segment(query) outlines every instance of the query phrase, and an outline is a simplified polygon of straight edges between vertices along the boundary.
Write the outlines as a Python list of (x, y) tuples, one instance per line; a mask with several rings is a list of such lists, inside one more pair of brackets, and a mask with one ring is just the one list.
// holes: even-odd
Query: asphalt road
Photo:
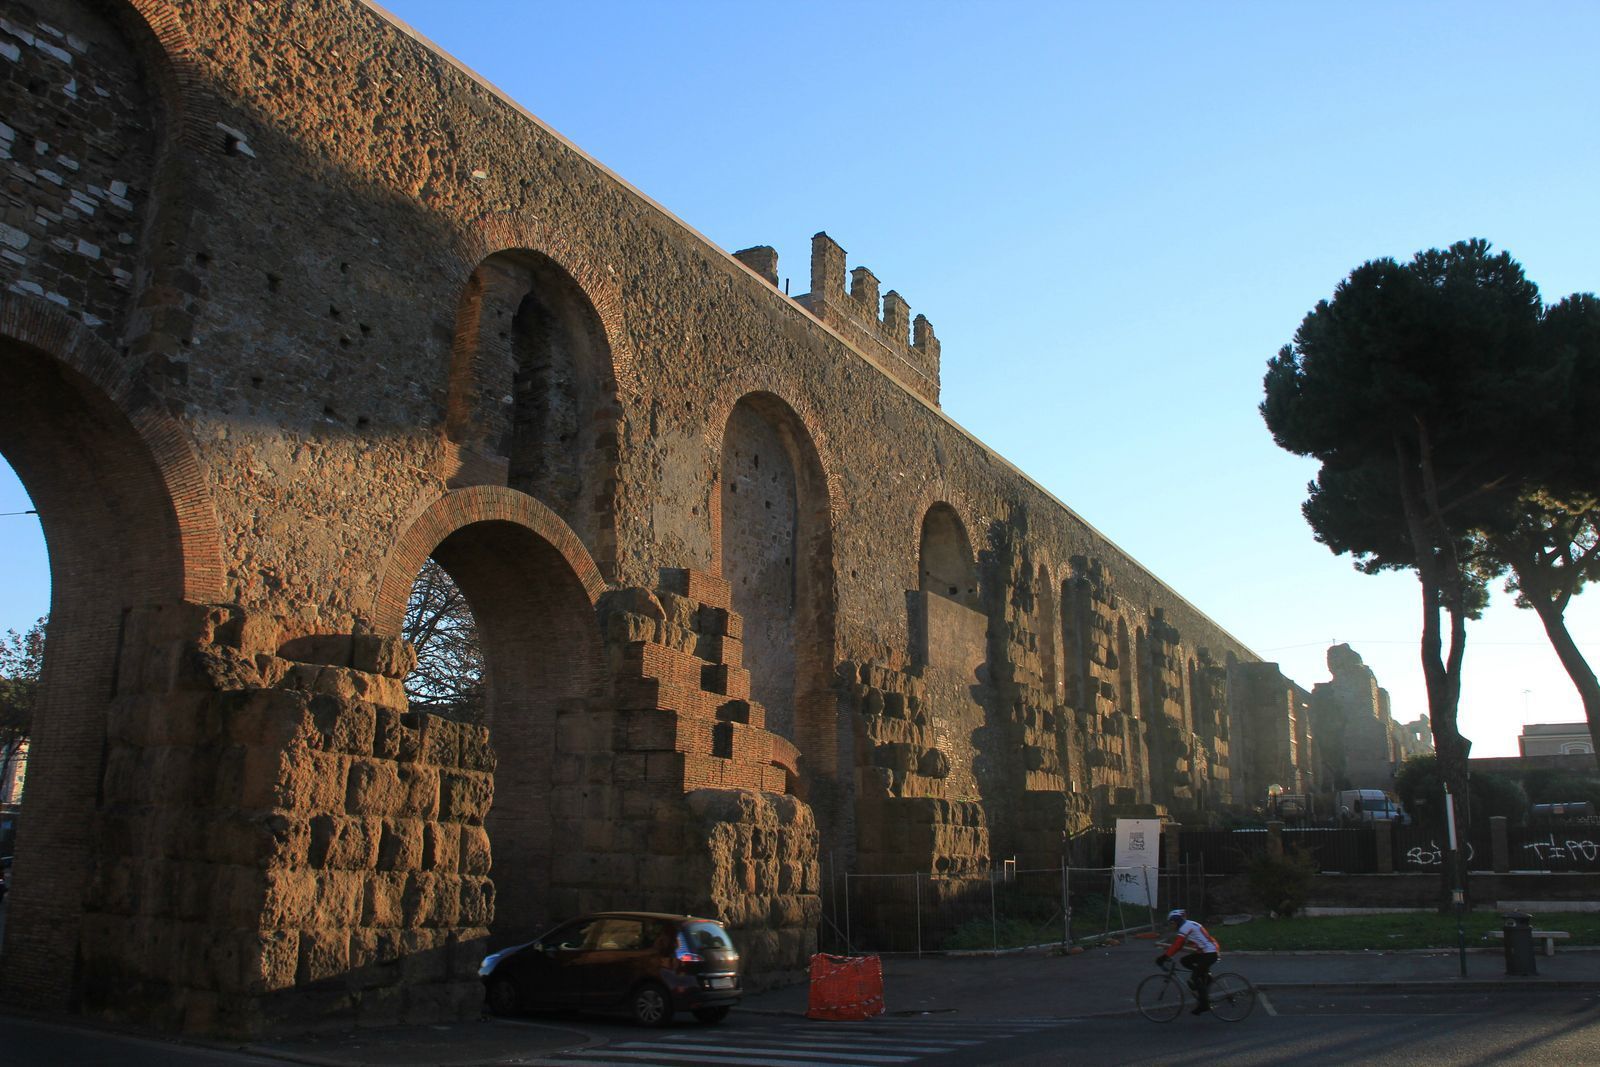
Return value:
[(948, 1015), (886, 1017), (866, 1023), (824, 1024), (799, 1019), (736, 1013), (723, 1027), (700, 1027), (686, 1021), (654, 1033), (592, 1017), (574, 1025), (589, 1035), (593, 1045), (518, 1061), (538, 1065), (660, 1065), (664, 1067), (723, 1064), (804, 1067), (923, 1065), (1178, 1065), (1385, 1064), (1470, 1065), (1600, 1063), (1600, 993), (1569, 991), (1531, 991), (1527, 993), (1331, 994), (1298, 989), (1269, 995), (1250, 1018), (1238, 1023), (1186, 1015), (1162, 1025), (1131, 1014), (1072, 1020), (1053, 1018), (979, 1019)]
[(67, 1063), (124, 1067), (239, 1067), (298, 1062), (354, 1067), (372, 1065), (488, 1064), (687, 1067), (722, 1064), (755, 1067), (896, 1067), (903, 1064), (954, 1065), (1228, 1065), (1330, 1064), (1559, 1065), (1600, 1064), (1600, 989), (1553, 986), (1494, 989), (1415, 985), (1362, 992), (1290, 985), (1267, 990), (1251, 1018), (1236, 1023), (1185, 1014), (1168, 1023), (1152, 1023), (1129, 1009), (1131, 988), (1118, 980), (1104, 1004), (1074, 1018), (1062, 1012), (1059, 989), (1044, 981), (976, 1009), (899, 1011), (864, 1022), (821, 1023), (793, 1014), (738, 1009), (721, 1025), (703, 1026), (682, 1015), (668, 1028), (644, 1031), (621, 1018), (555, 1016), (410, 1028), (399, 1035), (369, 1032), (336, 1042), (296, 1042), (246, 1049), (198, 1043), (178, 1044), (15, 1016), (0, 1016), (0, 1063), (22, 1065)]

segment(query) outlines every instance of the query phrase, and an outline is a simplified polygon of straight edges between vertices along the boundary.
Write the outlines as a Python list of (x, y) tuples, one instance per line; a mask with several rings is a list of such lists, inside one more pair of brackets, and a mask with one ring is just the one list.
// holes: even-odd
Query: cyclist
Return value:
[(1187, 946), (1192, 950), (1179, 962), (1194, 973), (1189, 985), (1196, 993), (1197, 1005), (1191, 1013), (1197, 1015), (1210, 1011), (1209, 998), (1210, 971), (1220, 957), (1220, 944), (1196, 921), (1189, 919), (1184, 909), (1176, 908), (1168, 913), (1168, 921), (1175, 931), (1175, 935), (1169, 947), (1155, 958), (1158, 965), (1177, 954)]

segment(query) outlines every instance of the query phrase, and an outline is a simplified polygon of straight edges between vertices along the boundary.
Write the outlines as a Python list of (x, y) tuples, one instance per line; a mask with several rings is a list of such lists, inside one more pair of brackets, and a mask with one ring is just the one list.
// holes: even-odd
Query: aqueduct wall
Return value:
[[(1255, 655), (938, 410), (940, 346), (928, 321), (870, 274), (819, 233), (806, 297), (783, 296), (769, 249), (727, 255), (378, 10), (351, 0), (15, 0), (0, 20), (0, 288), (0, 446), (38, 504), (52, 553), (52, 622), (0, 986), (14, 1000), (207, 1032), (253, 1033), (337, 1022), (439, 1018), (477, 1011), (480, 955), (582, 907), (623, 905), (715, 913), (731, 922), (759, 981), (798, 971), (815, 945), (825, 891), (818, 856), (864, 871), (970, 873), (999, 855), (1056, 859), (1063, 834), (1119, 811), (1202, 812), (1250, 792), (1231, 779), (1230, 734), (1293, 703), (1292, 687), (1272, 670), (1229, 684)], [(409, 713), (400, 686), (410, 655), (396, 637), (409, 583), (430, 555), (462, 585), (483, 631), (491, 709), (484, 730)]]

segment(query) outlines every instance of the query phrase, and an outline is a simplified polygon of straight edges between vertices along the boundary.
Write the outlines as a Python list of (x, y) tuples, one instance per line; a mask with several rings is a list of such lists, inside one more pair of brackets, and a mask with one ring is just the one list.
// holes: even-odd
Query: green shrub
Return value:
[(1253, 897), (1260, 907), (1276, 916), (1289, 917), (1302, 909), (1309, 895), (1312, 879), (1317, 870), (1314, 860), (1307, 851), (1297, 848), (1287, 848), (1281, 858), (1265, 853), (1252, 859), (1247, 869), (1247, 879)]

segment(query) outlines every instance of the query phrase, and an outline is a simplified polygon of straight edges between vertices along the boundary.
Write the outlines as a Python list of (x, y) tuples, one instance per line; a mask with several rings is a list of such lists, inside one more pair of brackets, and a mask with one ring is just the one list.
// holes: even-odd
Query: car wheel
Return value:
[(636, 989), (630, 1003), (631, 1013), (635, 1022), (641, 1026), (652, 1027), (663, 1027), (670, 1023), (673, 1012), (668, 992), (660, 983), (648, 982)]
[(486, 992), (486, 1003), (489, 1011), (496, 1016), (509, 1016), (517, 1014), (521, 1011), (522, 1005), (520, 992), (514, 980), (505, 976), (490, 979)]
[(694, 1009), (693, 1014), (696, 1020), (703, 1024), (712, 1024), (719, 1023), (727, 1017), (730, 1011), (730, 1006), (715, 1006)]

